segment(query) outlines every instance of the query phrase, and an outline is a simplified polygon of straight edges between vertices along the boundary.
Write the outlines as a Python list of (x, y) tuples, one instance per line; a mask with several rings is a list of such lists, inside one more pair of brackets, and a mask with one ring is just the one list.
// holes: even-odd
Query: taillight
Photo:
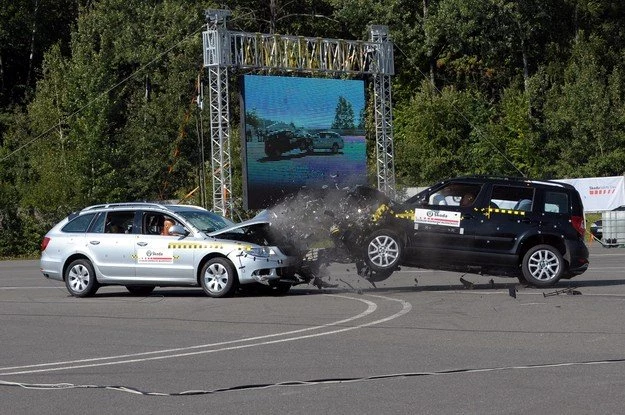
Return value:
[(585, 222), (583, 217), (581, 216), (572, 216), (571, 218), (571, 222), (573, 226), (580, 236), (584, 236), (585, 232)]
[(40, 249), (42, 253), (46, 248), (49, 242), (50, 242), (50, 238), (48, 237), (44, 237), (41, 243), (41, 246)]

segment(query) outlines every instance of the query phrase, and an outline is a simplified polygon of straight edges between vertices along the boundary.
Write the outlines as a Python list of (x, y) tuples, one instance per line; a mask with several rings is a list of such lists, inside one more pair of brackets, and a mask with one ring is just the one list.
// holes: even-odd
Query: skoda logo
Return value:
[(432, 211), (428, 211), (427, 214), (428, 217), (430, 217), (434, 216), (434, 212)]

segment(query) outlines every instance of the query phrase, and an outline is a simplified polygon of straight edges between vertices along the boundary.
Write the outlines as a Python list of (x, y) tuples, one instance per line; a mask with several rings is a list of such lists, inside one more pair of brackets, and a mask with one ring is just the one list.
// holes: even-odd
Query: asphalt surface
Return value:
[(441, 414), (509, 414), (532, 413), (571, 414), (622, 414), (625, 389), (625, 248), (608, 249), (591, 244), (591, 265), (587, 273), (549, 289), (528, 288), (511, 279), (487, 277), (461, 274), (405, 268), (375, 287), (356, 276), (350, 265), (332, 264), (325, 280), (336, 288), (296, 287), (287, 296), (240, 295), (226, 299), (206, 298), (200, 289), (157, 289), (147, 297), (133, 297), (122, 287), (103, 287), (93, 299), (70, 298), (62, 283), (46, 280), (39, 272), (38, 261), (0, 261), (0, 314), (3, 328), (0, 352), (0, 414), (145, 414), (168, 413), (377, 414), (400, 413)]

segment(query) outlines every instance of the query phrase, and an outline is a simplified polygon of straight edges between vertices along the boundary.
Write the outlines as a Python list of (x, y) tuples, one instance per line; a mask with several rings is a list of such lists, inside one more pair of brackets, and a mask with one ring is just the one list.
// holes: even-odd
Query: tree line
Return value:
[[(366, 0), (234, 0), (217, 2), (184, 0), (0, 0), (0, 257), (33, 255), (45, 231), (69, 212), (91, 204), (117, 201), (182, 199), (198, 204), (196, 189), (201, 179), (210, 183), (210, 170), (200, 169), (199, 140), (208, 117), (196, 105), (198, 81), (203, 75), (201, 32), (205, 26), (204, 9), (226, 7), (233, 12), (228, 24), (230, 30), (368, 40), (370, 24), (388, 25), (394, 46), (396, 75), (393, 79), (395, 166), (398, 186), (421, 186), (451, 176), (466, 174), (511, 175), (538, 178), (555, 178), (621, 175), (625, 168), (625, 3), (619, 0)], [(238, 128), (232, 128), (234, 196), (241, 194)], [(238, 90), (231, 88), (231, 120), (239, 120)], [(368, 128), (369, 151), (374, 151), (374, 129)], [(371, 108), (363, 115), (369, 127), (374, 124)]]

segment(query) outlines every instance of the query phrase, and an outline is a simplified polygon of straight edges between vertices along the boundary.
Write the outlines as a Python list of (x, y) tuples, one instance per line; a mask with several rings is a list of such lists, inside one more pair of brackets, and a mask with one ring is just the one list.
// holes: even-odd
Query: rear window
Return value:
[(481, 189), (481, 184), (467, 183), (460, 183), (454, 182), (446, 185), (429, 196), (428, 205), (435, 206), (460, 206), (464, 207), (473, 205)]
[(492, 208), (506, 209), (520, 211), (532, 211), (534, 200), (534, 188), (508, 186), (494, 185), (489, 205)]
[(550, 191), (545, 191), (545, 201), (543, 211), (546, 213), (570, 213), (569, 202), (568, 194), (564, 192)]
[(87, 230), (95, 214), (91, 213), (93, 214), (88, 214), (80, 215), (73, 219), (65, 225), (62, 229), (63, 232), (74, 233), (85, 233)]

